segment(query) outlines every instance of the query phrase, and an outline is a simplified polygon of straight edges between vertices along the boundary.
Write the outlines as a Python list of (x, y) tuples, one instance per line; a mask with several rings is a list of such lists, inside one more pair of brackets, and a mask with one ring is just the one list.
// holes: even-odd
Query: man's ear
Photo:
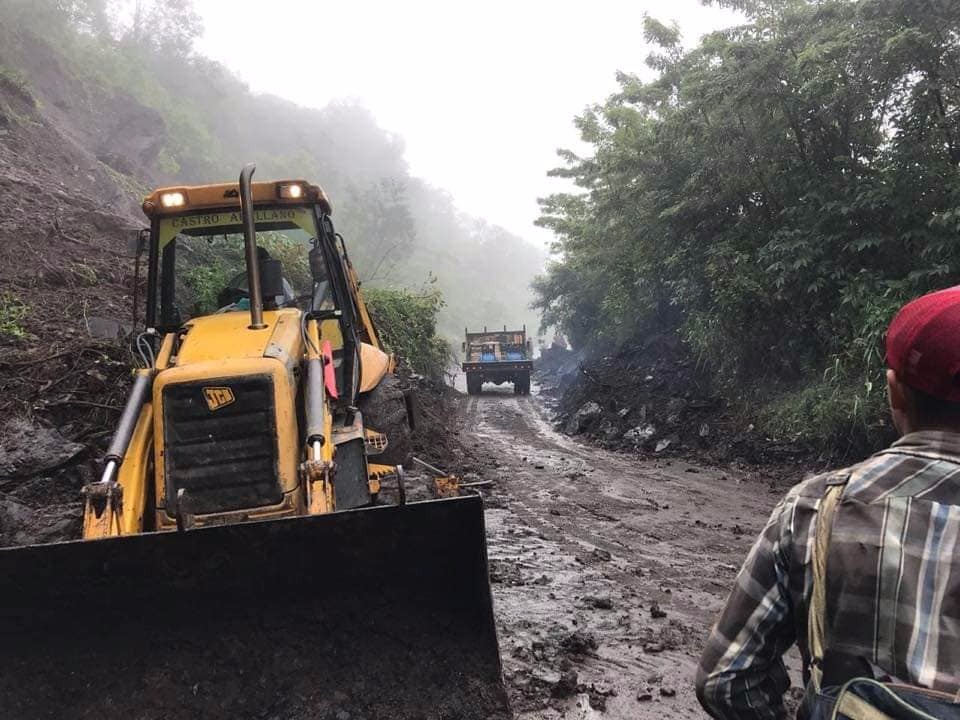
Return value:
[(903, 385), (896, 373), (893, 369), (886, 369), (886, 377), (890, 404), (892, 409), (907, 410), (909, 402)]
[(909, 390), (899, 378), (894, 370), (888, 368), (886, 375), (889, 401), (893, 424), (902, 435), (911, 432), (913, 421), (913, 412), (912, 397)]

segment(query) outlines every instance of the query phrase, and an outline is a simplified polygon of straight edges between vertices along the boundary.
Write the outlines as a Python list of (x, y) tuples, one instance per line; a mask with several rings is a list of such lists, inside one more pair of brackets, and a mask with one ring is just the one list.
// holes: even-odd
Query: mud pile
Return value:
[(469, 480), (478, 480), (474, 476), (493, 466), (492, 459), (477, 451), (477, 444), (472, 436), (475, 429), (467, 424), (459, 408), (462, 395), (451, 386), (422, 376), (407, 373), (407, 377), (414, 396), (415, 429), (412, 436), (415, 456), (445, 471), (459, 475)]
[(747, 412), (728, 403), (712, 385), (707, 372), (697, 364), (685, 347), (674, 336), (655, 336), (644, 341), (629, 343), (605, 356), (581, 359), (570, 353), (562, 359), (540, 364), (537, 369), (541, 391), (553, 411), (557, 429), (569, 435), (583, 436), (604, 448), (658, 457), (694, 457), (717, 463), (738, 462), (789, 467), (795, 464), (808, 467), (821, 461), (811, 448), (796, 444), (776, 442), (762, 433)]

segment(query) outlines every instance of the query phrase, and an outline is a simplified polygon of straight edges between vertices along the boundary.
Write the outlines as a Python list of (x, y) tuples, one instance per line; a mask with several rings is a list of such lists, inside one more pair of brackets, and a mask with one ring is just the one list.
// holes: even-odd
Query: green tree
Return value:
[(556, 261), (534, 285), (546, 322), (558, 323), (578, 343), (607, 343), (665, 330), (678, 331), (723, 380), (810, 381), (839, 366), (838, 381), (869, 387), (880, 367), (879, 341), (891, 314), (906, 298), (960, 281), (960, 249), (957, 238), (960, 137), (960, 5), (942, 0), (919, 3), (909, 0), (758, 0), (720, 3), (747, 13), (744, 25), (708, 35), (693, 50), (682, 52), (676, 30), (648, 18), (644, 37), (658, 48), (646, 61), (659, 75), (650, 83), (628, 74), (619, 75), (620, 91), (576, 119), (582, 137), (594, 150), (587, 158), (561, 152), (564, 165), (553, 174), (571, 178), (581, 191), (545, 198), (540, 223), (556, 233)]

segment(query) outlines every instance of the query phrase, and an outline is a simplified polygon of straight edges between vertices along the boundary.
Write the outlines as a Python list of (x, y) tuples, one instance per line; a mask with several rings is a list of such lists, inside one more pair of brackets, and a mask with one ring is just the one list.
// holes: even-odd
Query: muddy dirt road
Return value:
[(459, 402), (467, 423), (462, 436), (493, 464), (484, 474), (495, 481), (486, 506), (491, 575), (504, 670), (517, 718), (674, 718), (705, 717), (695, 698), (692, 680), (702, 643), (746, 553), (783, 490), (760, 479), (680, 461), (639, 459), (586, 446), (553, 431), (537, 396), (513, 396), (511, 388), (487, 385), (482, 396), (463, 396)]

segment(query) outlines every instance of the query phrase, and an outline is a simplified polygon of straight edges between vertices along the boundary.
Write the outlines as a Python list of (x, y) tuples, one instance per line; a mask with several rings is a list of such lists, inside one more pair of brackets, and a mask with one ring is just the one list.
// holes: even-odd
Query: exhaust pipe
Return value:
[(258, 330), (267, 327), (263, 321), (263, 305), (260, 281), (259, 265), (257, 253), (255, 227), (254, 211), (252, 199), (251, 180), (256, 168), (255, 163), (249, 163), (243, 169), (239, 178), (239, 192), (241, 204), (241, 214), (243, 226), (249, 299), (251, 320), (250, 329)]

